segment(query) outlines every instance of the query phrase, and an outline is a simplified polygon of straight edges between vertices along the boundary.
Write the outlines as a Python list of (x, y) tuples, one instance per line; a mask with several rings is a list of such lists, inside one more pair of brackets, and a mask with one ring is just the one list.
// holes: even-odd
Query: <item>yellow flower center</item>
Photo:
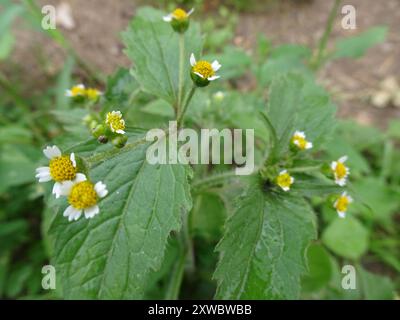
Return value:
[(73, 164), (69, 157), (70, 156), (61, 156), (51, 159), (49, 165), (50, 169), (50, 174), (53, 179), (57, 182), (59, 182), (69, 180), (73, 180), (75, 177), (77, 172), (77, 168), (73, 166)]
[(69, 203), (76, 209), (83, 209), (88, 208), (95, 205), (97, 202), (98, 197), (94, 187), (93, 183), (88, 181), (84, 181), (78, 183), (73, 186), (69, 195), (68, 198)]
[(306, 139), (301, 136), (297, 135), (294, 135), (292, 139), (292, 143), (298, 147), (298, 148), (302, 150), (306, 149), (307, 141)]
[(173, 18), (175, 18), (177, 20), (183, 20), (187, 18), (188, 16), (188, 15), (185, 10), (181, 9), (182, 8), (179, 8), (175, 9), (172, 13)]
[(277, 178), (277, 183), (280, 187), (285, 188), (289, 188), (291, 186), (292, 182), (291, 176), (287, 173), (281, 173)]
[(113, 131), (124, 130), (125, 128), (125, 124), (122, 118), (122, 116), (116, 113), (109, 112), (107, 115), (106, 119), (106, 123), (110, 126)]
[(196, 72), (202, 75), (206, 79), (214, 75), (215, 73), (210, 63), (206, 61), (199, 61), (193, 66), (192, 71), (195, 72)]
[(336, 167), (334, 171), (335, 174), (338, 179), (341, 179), (345, 177), (347, 173), (347, 169), (345, 165), (343, 163), (339, 162), (338, 161)]
[(340, 211), (341, 212), (346, 212), (347, 210), (348, 205), (350, 202), (347, 196), (340, 196), (337, 201), (335, 205), (336, 210)]
[(97, 99), (99, 96), (99, 91), (96, 89), (95, 89), (90, 88), (86, 90), (86, 96), (91, 100), (97, 100)]
[(85, 93), (85, 89), (79, 86), (75, 86), (73, 87), (72, 87), (70, 91), (71, 91), (71, 95), (74, 97), (80, 95), (84, 95)]

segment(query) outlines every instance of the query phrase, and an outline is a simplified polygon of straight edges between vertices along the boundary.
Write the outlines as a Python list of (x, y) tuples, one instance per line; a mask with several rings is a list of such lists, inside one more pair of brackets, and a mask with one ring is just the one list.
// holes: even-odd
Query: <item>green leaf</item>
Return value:
[(354, 260), (358, 260), (368, 249), (369, 235), (368, 231), (364, 227), (358, 220), (350, 216), (349, 216), (344, 219), (338, 218), (333, 221), (324, 231), (322, 237), (323, 243), (332, 251), (342, 257)]
[(372, 177), (366, 177), (354, 183), (354, 188), (356, 192), (362, 200), (368, 207), (358, 203), (354, 203), (354, 208), (365, 215), (366, 217), (370, 216), (369, 208), (371, 208), (373, 212), (373, 220), (378, 221), (386, 225), (391, 224), (391, 218), (397, 211), (400, 207), (398, 196), (393, 190), (382, 181), (380, 179)]
[(304, 61), (310, 57), (311, 52), (309, 48), (298, 45), (284, 45), (276, 47), (272, 50), (266, 62), (261, 65), (254, 68), (254, 72), (258, 80), (260, 86), (270, 85), (273, 80), (286, 74), (295, 72), (300, 73), (307, 77), (311, 77), (312, 73), (304, 63)]
[[(131, 60), (135, 63), (134, 72), (135, 77), (144, 90), (166, 100), (173, 105), (177, 99), (179, 79), (179, 35), (173, 31), (170, 25), (161, 19), (165, 13), (151, 8), (143, 8), (138, 10), (137, 16), (134, 18), (127, 31), (123, 33), (123, 41), (127, 48), (126, 53)], [(185, 39), (184, 74), (184, 93), (189, 91), (192, 84), (189, 73), (190, 69), (189, 57), (193, 52), (198, 60), (201, 56), (202, 40), (199, 25), (191, 20), (190, 28), (184, 34)]]
[(309, 272), (302, 280), (302, 287), (306, 292), (315, 291), (321, 289), (328, 284), (331, 279), (332, 275), (332, 267), (330, 257), (328, 253), (321, 244), (313, 244), (308, 248), (307, 253), (307, 257)]
[(389, 300), (394, 299), (394, 286), (390, 279), (387, 277), (372, 273), (366, 270), (361, 267), (358, 267), (357, 270), (359, 276), (358, 279), (361, 283), (362, 290), (364, 295), (364, 298), (368, 300)]
[(316, 148), (331, 137), (335, 124), (334, 120), (335, 108), (330, 101), (328, 93), (312, 81), (298, 75), (292, 74), (288, 74), (273, 81), (270, 88), (269, 101), (267, 108), (267, 114), (276, 131), (277, 139), (279, 142), (276, 147), (276, 152), (278, 156), (288, 149), (290, 139), (295, 130), (305, 131), (308, 140), (312, 141)]
[[(90, 179), (95, 182), (102, 180), (107, 186), (109, 193), (99, 204), (101, 214), (90, 220), (83, 218), (75, 222), (69, 222), (62, 215), (63, 210), (59, 210), (51, 228), (54, 239), (54, 261), (61, 278), (65, 297), (71, 299), (137, 299), (143, 296), (150, 271), (159, 269), (162, 263), (167, 240), (171, 232), (180, 230), (182, 215), (187, 214), (191, 207), (188, 179), (190, 174), (190, 168), (182, 165), (150, 165), (145, 158), (148, 144), (135, 141), (128, 144), (120, 151), (113, 150), (107, 153), (108, 161), (102, 161), (90, 170)], [(66, 208), (64, 203), (61, 208)]]
[(343, 57), (352, 58), (358, 58), (364, 55), (367, 50), (375, 45), (380, 43), (384, 41), (386, 37), (387, 31), (387, 26), (377, 26), (379, 27), (374, 27), (358, 35), (338, 40), (336, 44), (336, 50), (334, 53), (333, 58), (345, 58)]
[(300, 289), (300, 278), (307, 270), (306, 264), (305, 251), (311, 240), (316, 237), (314, 213), (310, 207), (303, 199), (290, 195), (273, 194), (265, 193), (259, 185), (259, 181), (255, 181), (240, 200), (237, 205), (237, 210), (227, 222), (224, 236), (217, 248), (220, 253), (220, 260), (214, 275), (218, 282), (216, 297), (220, 299), (295, 299), (299, 297)]

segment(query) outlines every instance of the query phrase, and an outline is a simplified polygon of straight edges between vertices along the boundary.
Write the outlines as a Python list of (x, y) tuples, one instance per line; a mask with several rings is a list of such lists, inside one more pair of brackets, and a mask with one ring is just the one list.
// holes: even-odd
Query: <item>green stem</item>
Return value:
[(170, 278), (166, 292), (165, 297), (166, 300), (175, 300), (179, 298), (179, 294), (181, 285), (182, 283), (184, 273), (186, 258), (187, 254), (183, 248), (182, 247), (180, 253), (179, 257), (174, 266), (174, 268)]
[(178, 115), (181, 110), (181, 106), (183, 97), (182, 98), (183, 90), (183, 82), (184, 74), (183, 76), (184, 68), (184, 62), (185, 48), (184, 33), (180, 33), (179, 36), (179, 87), (178, 98), (177, 111), (176, 109), (177, 115)]
[(289, 169), (289, 170), (292, 174), (293, 172), (296, 173), (306, 172), (317, 171), (321, 169), (321, 166), (310, 166), (308, 167), (301, 167)]
[(178, 119), (177, 120), (177, 125), (179, 129), (181, 127), (183, 123), (183, 119), (186, 112), (189, 104), (195, 92), (196, 88), (196, 86), (193, 86), (187, 98), (183, 109), (179, 115)]
[(335, 0), (334, 4), (330, 12), (325, 29), (325, 30), (319, 42), (319, 46), (317, 54), (315, 59), (312, 64), (312, 66), (315, 70), (319, 68), (320, 67), (322, 63), (324, 58), (324, 54), (330, 34), (331, 34), (334, 22), (338, 8), (341, 2), (341, 0)]

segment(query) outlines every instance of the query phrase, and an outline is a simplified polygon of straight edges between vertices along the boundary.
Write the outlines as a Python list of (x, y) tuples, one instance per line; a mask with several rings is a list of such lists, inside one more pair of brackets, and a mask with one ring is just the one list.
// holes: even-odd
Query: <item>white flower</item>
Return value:
[(285, 192), (289, 191), (291, 186), (294, 182), (294, 178), (286, 171), (288, 170), (281, 170), (276, 180), (277, 185), (282, 188)]
[(95, 184), (87, 180), (83, 174), (77, 174), (75, 181), (68, 181), (63, 183), (61, 189), (61, 194), (68, 197), (69, 206), (64, 210), (63, 216), (68, 217), (68, 221), (77, 220), (81, 217), (82, 211), (87, 219), (92, 218), (100, 212), (98, 204), (98, 200), (105, 197), (108, 193), (108, 191), (105, 184), (100, 181)]
[(84, 96), (86, 94), (85, 87), (83, 84), (79, 84), (75, 86), (74, 86), (70, 89), (66, 90), (65, 95), (65, 96), (70, 97)]
[(43, 151), (44, 155), (49, 159), (49, 166), (42, 167), (36, 168), (36, 177), (39, 182), (47, 182), (53, 180), (55, 181), (52, 191), (53, 195), (54, 193), (57, 199), (60, 195), (60, 188), (62, 182), (75, 179), (77, 173), (76, 162), (74, 153), (72, 153), (68, 156), (67, 154), (63, 156), (59, 148), (55, 145), (51, 147), (47, 146)]
[(178, 8), (171, 13), (163, 17), (163, 20), (167, 22), (171, 22), (174, 19), (178, 20), (182, 20), (186, 19), (194, 12), (194, 8), (193, 8), (188, 12), (185, 11), (185, 10)]
[(295, 132), (291, 140), (294, 145), (301, 150), (304, 150), (311, 149), (313, 146), (312, 142), (307, 141), (305, 133), (302, 131), (295, 131)]
[(351, 196), (347, 195), (347, 193), (345, 192), (343, 192), (334, 203), (334, 207), (336, 210), (340, 218), (345, 218), (348, 207), (349, 204), (353, 202), (353, 200)]
[(347, 178), (350, 172), (349, 168), (344, 165), (344, 162), (347, 161), (348, 157), (344, 156), (337, 160), (338, 161), (333, 161), (331, 164), (331, 169), (334, 175), (335, 181), (335, 183), (339, 185), (340, 186), (345, 186), (346, 184)]
[(190, 63), (192, 67), (192, 72), (198, 76), (203, 79), (207, 79), (208, 81), (212, 81), (217, 79), (221, 77), (215, 74), (221, 68), (221, 64), (216, 60), (214, 60), (211, 64), (207, 61), (202, 60), (198, 61), (197, 62), (193, 53), (192, 53), (190, 57)]

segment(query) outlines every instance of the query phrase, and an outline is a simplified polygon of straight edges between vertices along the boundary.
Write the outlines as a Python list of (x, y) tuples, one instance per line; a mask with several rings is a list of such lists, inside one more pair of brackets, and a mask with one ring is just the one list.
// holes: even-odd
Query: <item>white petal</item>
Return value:
[(339, 217), (341, 218), (345, 218), (346, 214), (346, 212), (337, 211)]
[(202, 78), (203, 79), (204, 79), (203, 75), (197, 72), (194, 72), (194, 74), (195, 74)]
[(346, 155), (344, 156), (342, 156), (338, 161), (342, 163), (344, 163), (348, 158)]
[(61, 194), (62, 184), (59, 182), (55, 182), (54, 187), (53, 185), (52, 193), (55, 194), (55, 197), (58, 198), (63, 194)]
[(207, 80), (212, 81), (217, 79), (221, 77), (219, 76), (213, 76), (208, 78), (207, 79)]
[(346, 179), (344, 178), (342, 179), (335, 179), (335, 181), (338, 185), (342, 187), (346, 185)]
[(73, 182), (76, 183), (83, 182), (81, 181), (86, 181), (87, 179), (85, 175), (81, 173), (77, 173), (75, 178)]
[(306, 145), (306, 149), (311, 149), (313, 146), (312, 142), (307, 142)]
[(88, 208), (87, 207), (84, 211), (85, 217), (88, 219), (92, 218), (100, 212), (99, 207), (96, 205), (93, 206)]
[(94, 188), (99, 197), (101, 198), (105, 197), (108, 193), (108, 190), (106, 189), (106, 185), (100, 181), (95, 184)]
[(67, 196), (69, 195), (72, 188), (74, 184), (74, 182), (72, 181), (64, 181), (60, 183), (59, 192), (59, 194), (63, 196)]
[(214, 61), (213, 61), (211, 65), (213, 70), (216, 72), (217, 71), (221, 68), (221, 64), (216, 60)]
[(188, 17), (189, 16), (194, 12), (194, 8), (193, 8), (188, 12), (187, 13)]
[(51, 147), (47, 146), (43, 151), (44, 155), (49, 159), (53, 159), (52, 158), (61, 156), (61, 152), (59, 148), (55, 145)]
[(279, 174), (280, 175), (287, 173), (287, 170), (285, 169), (283, 170), (281, 170)]
[(282, 187), (282, 189), (286, 192), (290, 190), (290, 188), (288, 187)]
[(36, 169), (36, 173), (35, 177), (37, 178), (39, 182), (47, 182), (51, 180), (52, 180), (52, 178), (50, 174), (50, 170), (49, 167), (40, 167)]
[(291, 184), (293, 184), (295, 180), (292, 176), (291, 179)]
[(353, 202), (353, 198), (351, 196), (347, 196), (349, 203), (352, 203)]
[(81, 89), (85, 89), (85, 85), (83, 84), (79, 84), (75, 87), (77, 87)]
[(63, 214), (64, 217), (68, 217), (68, 220), (71, 221), (73, 220), (75, 216), (79, 215), (80, 217), (81, 210), (77, 209), (70, 205), (65, 210)]
[(337, 163), (338, 162), (334, 161), (331, 163), (331, 169), (334, 170), (336, 169)]
[(190, 57), (190, 63), (192, 67), (196, 64), (196, 60), (194, 54), (192, 53)]
[(73, 153), (70, 154), (70, 159), (74, 167), (76, 167), (76, 165), (75, 154)]
[(71, 90), (66, 90), (65, 92), (65, 96), (70, 97), (72, 96), (72, 94)]
[(70, 216), (71, 219), (70, 222), (72, 219), (76, 221), (77, 220), (79, 219), (82, 213), (82, 210), (77, 210), (73, 216)]
[(305, 133), (302, 131), (295, 131), (294, 136), (298, 136), (304, 138), (305, 138)]
[(125, 134), (125, 131), (120, 129), (115, 131), (117, 132), (115, 133), (121, 134)]
[(168, 15), (163, 17), (163, 20), (166, 22), (171, 22), (172, 20), (172, 15), (170, 14)]

